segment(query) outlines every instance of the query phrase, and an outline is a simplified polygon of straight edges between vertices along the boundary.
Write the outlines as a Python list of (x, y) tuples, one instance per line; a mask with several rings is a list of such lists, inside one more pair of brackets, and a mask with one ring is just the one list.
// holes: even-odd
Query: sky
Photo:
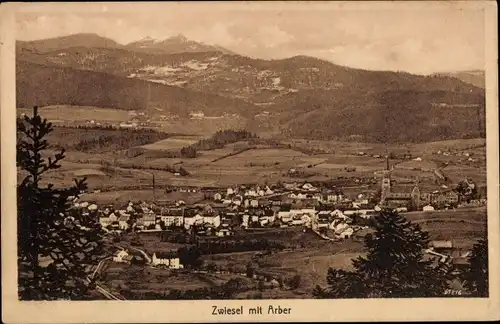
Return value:
[(374, 7), (360, 6), (350, 3), (343, 5), (314, 5), (306, 3), (283, 4), (278, 2), (272, 5), (240, 3), (236, 5), (207, 3), (185, 4), (173, 3), (157, 4), (154, 8), (140, 3), (118, 6), (104, 6), (88, 10), (43, 10), (17, 14), (16, 38), (20, 40), (33, 40), (79, 33), (95, 33), (124, 44), (149, 36), (162, 39), (181, 34), (192, 40), (219, 45), (237, 53), (255, 58), (276, 59), (300, 55), (314, 56), (338, 64), (362, 69), (402, 71), (419, 74), (427, 74), (435, 72), (484, 69), (485, 59), (484, 10), (471, 8), (466, 9), (447, 5), (422, 7), (394, 5)]

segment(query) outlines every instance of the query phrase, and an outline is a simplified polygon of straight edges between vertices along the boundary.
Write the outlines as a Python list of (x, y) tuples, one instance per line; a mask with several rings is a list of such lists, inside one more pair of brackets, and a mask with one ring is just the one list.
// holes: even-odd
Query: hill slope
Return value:
[(120, 48), (123, 46), (111, 39), (103, 37), (93, 33), (80, 33), (66, 36), (30, 41), (16, 41), (17, 48), (22, 48), (41, 53), (62, 50), (74, 47), (99, 48)]
[[(192, 111), (203, 110), (207, 115), (218, 116), (225, 113), (237, 113), (243, 116), (254, 115), (254, 108), (252, 104), (212, 94), (201, 93), (186, 89), (147, 82), (142, 80), (122, 77), (99, 72), (75, 70), (75, 69), (41, 65), (18, 60), (16, 67), (16, 83), (17, 107), (29, 106), (36, 103), (41, 106), (63, 104), (83, 106), (93, 106), (132, 110), (142, 110), (153, 107), (160, 109), (164, 112), (186, 117)], [(148, 95), (150, 99), (148, 104)]]
[(434, 75), (453, 77), (458, 79), (464, 82), (469, 83), (477, 87), (484, 88), (485, 88), (485, 72), (481, 70), (473, 70), (471, 71), (461, 71), (457, 72), (439, 73), (438, 73)]

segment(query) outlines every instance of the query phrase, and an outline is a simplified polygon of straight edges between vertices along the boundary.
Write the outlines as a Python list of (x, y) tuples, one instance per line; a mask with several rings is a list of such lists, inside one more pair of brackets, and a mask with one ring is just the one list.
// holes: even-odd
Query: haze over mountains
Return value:
[(39, 105), (59, 104), (86, 105), (139, 110), (154, 106), (184, 118), (191, 112), (202, 111), (208, 116), (221, 116), (225, 114), (236, 114), (247, 120), (247, 127), (253, 131), (276, 129), (286, 136), (316, 139), (353, 139), (369, 141), (390, 141), (415, 142), (479, 136), (484, 130), (484, 89), (480, 88), (481, 72), (468, 79), (464, 74), (441, 74), (422, 76), (400, 72), (372, 71), (349, 68), (311, 57), (299, 56), (278, 60), (264, 60), (245, 57), (214, 45), (207, 45), (189, 40), (181, 35), (163, 40), (145, 39), (125, 45), (94, 34), (80, 34), (57, 38), (17, 43), (17, 106), (24, 106), (35, 100)]

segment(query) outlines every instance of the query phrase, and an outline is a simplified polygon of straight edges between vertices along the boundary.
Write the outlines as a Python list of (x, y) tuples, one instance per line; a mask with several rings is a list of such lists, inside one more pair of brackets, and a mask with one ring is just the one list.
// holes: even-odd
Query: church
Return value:
[(391, 175), (395, 167), (389, 168), (389, 160), (386, 155), (386, 170), (384, 170), (381, 183), (381, 193), (380, 206), (392, 208), (406, 207), (410, 210), (421, 210), (423, 206), (430, 204), (435, 205), (438, 207), (443, 207), (447, 205), (454, 205), (458, 203), (458, 194), (451, 190), (432, 192), (434, 193), (420, 192), (418, 177), (413, 186), (411, 185), (393, 185), (391, 179)]

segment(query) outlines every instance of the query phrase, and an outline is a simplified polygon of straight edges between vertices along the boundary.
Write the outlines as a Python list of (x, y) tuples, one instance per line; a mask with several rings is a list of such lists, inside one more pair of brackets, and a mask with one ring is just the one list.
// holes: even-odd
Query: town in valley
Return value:
[[(442, 294), (449, 297), (474, 295), (462, 276), (469, 271), (477, 243), (487, 239), (487, 192), (484, 70), (470, 68), (440, 69), (404, 72), (398, 67), (353, 66), (322, 56), (291, 50), (282, 35), (284, 57), (262, 57), (227, 44), (211, 45), (180, 34), (159, 40), (151, 37), (119, 42), (92, 31), (41, 38), (20, 37), (16, 44), (16, 97), (19, 139), (33, 139), (28, 127), (40, 127), (34, 113), (51, 122), (51, 130), (44, 136), (43, 158), (56, 156), (60, 167), (40, 166), (43, 176), (31, 172), (30, 155), (36, 165), (36, 154), (18, 154), (18, 196), (23, 198), (21, 188), (32, 173), (34, 186), (66, 189), (81, 181), (85, 186), (65, 196), (65, 201), (36, 209), (38, 214), (57, 207), (50, 217), (63, 217), (53, 226), (69, 223), (83, 233), (90, 228), (82, 244), (100, 238), (100, 252), (85, 259), (85, 287), (90, 293), (81, 299), (100, 300), (275, 299), (311, 299), (321, 295), (320, 287), (334, 287), (332, 278), (353, 278), (358, 281), (356, 262), (374, 251), (369, 245), (381, 230), (378, 215), (391, 212), (425, 231), (425, 246), (418, 245), (421, 263), (432, 278), (442, 265), (451, 271)], [(41, 249), (27, 245), (25, 263), (34, 265), (33, 276), (62, 268), (57, 257), (43, 249), (53, 240), (48, 233)], [(435, 296), (420, 290), (425, 284), (411, 282), (398, 296)], [(277, 305), (264, 308), (264, 313), (291, 312)], [(37, 26), (41, 19), (27, 17), (25, 26)], [(387, 296), (382, 289), (361, 296)], [(408, 237), (421, 234), (419, 229), (405, 232)], [(30, 270), (20, 270), (19, 277), (31, 276)], [(18, 150), (31, 150), (36, 146), (18, 145)], [(33, 202), (19, 199), (19, 207)], [(43, 294), (49, 294), (55, 289), (51, 285)], [(56, 192), (54, 201), (66, 193)], [(74, 256), (87, 253), (75, 249)]]

